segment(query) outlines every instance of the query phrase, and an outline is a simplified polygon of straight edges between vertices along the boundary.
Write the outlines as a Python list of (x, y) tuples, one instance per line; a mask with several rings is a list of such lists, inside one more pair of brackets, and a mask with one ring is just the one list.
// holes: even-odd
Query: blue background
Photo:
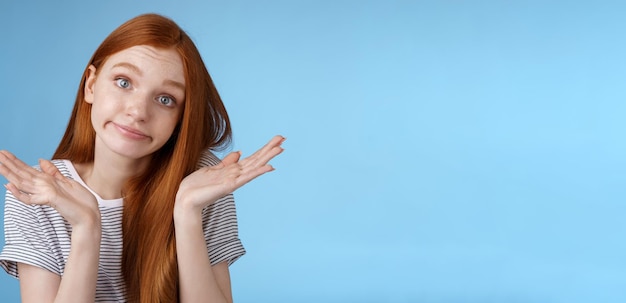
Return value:
[[(626, 5), (619, 1), (227, 1), (117, 1), (3, 1), (0, 5), (0, 149), (8, 149), (31, 164), (52, 154), (66, 126), (81, 74), (94, 49), (117, 26), (140, 13), (157, 12), (173, 18), (191, 35), (198, 46), (231, 115), (235, 133), (233, 149), (249, 154), (276, 133), (287, 137), (285, 153), (272, 163), (278, 169), (236, 192), (241, 237), (249, 253), (231, 267), (235, 301), (246, 302), (626, 302), (625, 143)], [(0, 302), (18, 302), (18, 282), (3, 273), (0, 277)]]

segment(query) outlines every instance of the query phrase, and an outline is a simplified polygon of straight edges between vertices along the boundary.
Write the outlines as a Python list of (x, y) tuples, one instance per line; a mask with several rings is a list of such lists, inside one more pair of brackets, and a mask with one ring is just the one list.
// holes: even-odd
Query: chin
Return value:
[(105, 137), (101, 137), (102, 141), (101, 142), (103, 147), (118, 155), (129, 159), (138, 160), (143, 159), (150, 156), (161, 148), (163, 144), (155, 144), (158, 143), (153, 141), (151, 142), (131, 141), (125, 140), (118, 138)]
[(135, 145), (133, 147), (121, 145), (111, 149), (113, 152), (117, 154), (126, 158), (137, 160), (145, 158), (153, 154), (156, 150), (148, 149), (137, 149)]

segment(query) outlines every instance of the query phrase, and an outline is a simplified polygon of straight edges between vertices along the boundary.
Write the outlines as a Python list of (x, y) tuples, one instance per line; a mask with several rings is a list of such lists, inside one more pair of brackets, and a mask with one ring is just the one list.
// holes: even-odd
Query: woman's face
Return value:
[(92, 104), (91, 118), (96, 134), (96, 152), (110, 152), (130, 159), (140, 159), (150, 155), (162, 147), (170, 138), (183, 110), (185, 98), (185, 80), (182, 61), (178, 53), (173, 49), (164, 49), (141, 45), (132, 47), (111, 55), (98, 70), (91, 65), (85, 87), (85, 101)]

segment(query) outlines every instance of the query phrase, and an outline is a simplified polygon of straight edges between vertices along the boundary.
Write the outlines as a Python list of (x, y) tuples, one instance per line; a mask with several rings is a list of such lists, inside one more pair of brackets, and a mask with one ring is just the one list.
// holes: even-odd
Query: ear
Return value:
[(87, 68), (86, 74), (87, 72), (86, 79), (84, 89), (84, 101), (90, 104), (93, 104), (94, 94), (94, 89), (96, 78), (96, 70), (95, 66), (91, 65)]

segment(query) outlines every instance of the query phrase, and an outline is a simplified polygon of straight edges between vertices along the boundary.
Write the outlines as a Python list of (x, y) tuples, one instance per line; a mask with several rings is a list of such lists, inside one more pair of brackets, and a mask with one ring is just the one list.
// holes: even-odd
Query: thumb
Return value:
[(233, 152), (229, 154), (224, 158), (220, 164), (225, 166), (231, 164), (238, 162), (240, 158), (241, 154), (240, 150), (236, 152)]
[(39, 164), (43, 172), (56, 178), (59, 179), (63, 180), (65, 178), (60, 172), (56, 166), (49, 161), (43, 159), (39, 159)]

